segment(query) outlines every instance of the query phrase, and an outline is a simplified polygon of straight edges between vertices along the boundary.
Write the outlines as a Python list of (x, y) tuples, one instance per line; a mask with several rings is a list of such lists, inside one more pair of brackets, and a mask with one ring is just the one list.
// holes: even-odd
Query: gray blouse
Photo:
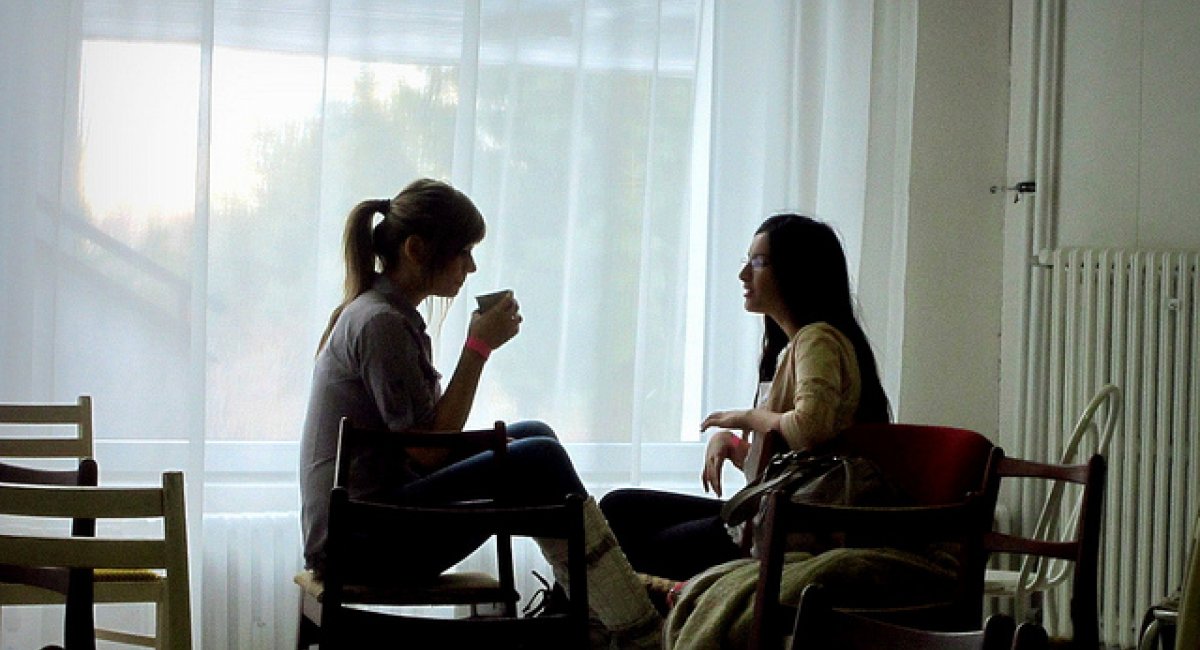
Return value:
[[(431, 344), (422, 315), (402, 298), (388, 279), (380, 275), (371, 289), (349, 303), (340, 315), (316, 361), (301, 443), (299, 466), (306, 567), (322, 569), (327, 531), (329, 496), (332, 488), (340, 419), (345, 416), (361, 427), (399, 432), (429, 422), (441, 393), (440, 375), (432, 365)], [(355, 496), (388, 491), (417, 477), (406, 458), (367, 457), (355, 460)]]

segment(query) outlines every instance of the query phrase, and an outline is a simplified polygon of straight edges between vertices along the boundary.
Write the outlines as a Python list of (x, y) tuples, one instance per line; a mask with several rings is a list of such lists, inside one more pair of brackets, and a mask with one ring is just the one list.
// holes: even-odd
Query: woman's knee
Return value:
[(509, 444), (507, 453), (509, 465), (518, 477), (526, 477), (538, 483), (556, 484), (566, 492), (586, 492), (566, 451), (555, 438), (540, 437), (518, 439)]
[(598, 505), (602, 511), (607, 515), (611, 513), (619, 514), (627, 511), (638, 502), (641, 495), (642, 490), (635, 488), (619, 488), (610, 491), (601, 498)]
[(546, 438), (557, 440), (557, 435), (549, 425), (541, 421), (531, 420), (529, 421), (520, 421), (508, 424), (506, 428), (508, 435), (515, 440), (521, 440), (533, 438)]
[(548, 465), (560, 466), (572, 464), (569, 458), (560, 442), (556, 438), (550, 437), (536, 436), (514, 439), (508, 446), (508, 456), (511, 462), (523, 465), (539, 466)]

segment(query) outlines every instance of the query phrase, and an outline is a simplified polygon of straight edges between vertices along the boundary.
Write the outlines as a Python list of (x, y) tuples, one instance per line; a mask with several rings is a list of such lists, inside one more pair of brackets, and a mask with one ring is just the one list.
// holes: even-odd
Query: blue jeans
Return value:
[[(582, 494), (586, 492), (568, 456), (550, 426), (538, 421), (520, 421), (507, 426), (508, 436), (513, 439), (508, 446), (505, 468), (508, 474), (502, 479), (506, 497), (516, 503), (526, 505), (542, 505), (561, 502), (564, 495), (572, 492)], [(494, 453), (489, 451), (472, 456), (435, 471), (402, 487), (397, 497), (412, 503), (433, 503), (485, 497), (495, 493), (497, 477), (494, 472)]]
[[(550, 427), (539, 421), (522, 421), (507, 425), (510, 442), (506, 452), (505, 477), (496, 477), (493, 451), (483, 452), (448, 465), (399, 488), (389, 500), (411, 504), (431, 504), (492, 496), (500, 480), (509, 502), (521, 505), (560, 504), (567, 493), (587, 494), (568, 456)], [(452, 531), (430, 530), (395, 530), (386, 535), (361, 540), (363, 563), (351, 571), (354, 579), (392, 577), (418, 579), (436, 576), (456, 564), (483, 544), (487, 537), (466, 538)], [(363, 576), (357, 576), (358, 570), (365, 572)]]

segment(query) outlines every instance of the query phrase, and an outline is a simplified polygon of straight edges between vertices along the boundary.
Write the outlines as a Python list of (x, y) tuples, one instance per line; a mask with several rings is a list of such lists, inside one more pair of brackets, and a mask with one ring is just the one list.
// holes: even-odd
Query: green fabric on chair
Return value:
[[(918, 554), (891, 549), (863, 549), (841, 548), (814, 556), (807, 553), (787, 553), (783, 572), (780, 602), (797, 606), (804, 587), (818, 582), (826, 586), (831, 601), (839, 607), (899, 607), (943, 600), (952, 596), (956, 578), (953, 566)], [(754, 621), (753, 602), (759, 577), (759, 561), (747, 558), (732, 561), (709, 569), (689, 580), (667, 619), (664, 640), (666, 649), (712, 650), (746, 646)]]

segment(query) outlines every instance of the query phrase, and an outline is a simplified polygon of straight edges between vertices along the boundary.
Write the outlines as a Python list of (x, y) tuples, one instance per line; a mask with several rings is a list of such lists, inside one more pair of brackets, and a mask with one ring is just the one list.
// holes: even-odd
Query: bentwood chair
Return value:
[[(1031, 620), (1040, 622), (1044, 601), (1051, 592), (1066, 582), (1071, 575), (1072, 562), (1030, 554), (1022, 556), (1018, 569), (989, 568), (985, 577), (985, 595), (1012, 598), (1014, 605), (1014, 617), (1019, 621)], [(1107, 460), (1111, 443), (1121, 411), (1122, 392), (1116, 386), (1109, 384), (1099, 389), (1080, 414), (1057, 462), (1061, 466), (1082, 465), (1095, 453)], [(1077, 487), (1070, 491), (1068, 482), (1055, 481), (1048, 488), (1033, 531), (1027, 536), (1031, 541), (1054, 542), (1071, 542), (1085, 526), (1082, 518), (1085, 489)]]
[(1006, 615), (990, 616), (981, 630), (954, 632), (925, 630), (893, 624), (831, 607), (821, 585), (811, 583), (802, 593), (790, 650), (820, 649), (855, 650), (1045, 650), (1049, 644), (1045, 630), (1036, 624), (1024, 624), (1014, 629), (1014, 620)]
[(996, 468), (1001, 479), (1036, 479), (1054, 481), (1053, 489), (1061, 490), (1065, 485), (1074, 484), (1082, 487), (1076, 516), (1062, 524), (1064, 528), (1061, 536), (1052, 533), (1049, 540), (1040, 535), (1028, 537), (991, 531), (985, 538), (984, 547), (990, 553), (1024, 555), (1025, 559), (1022, 580), (1030, 572), (1045, 575), (1061, 571), (1046, 564), (1052, 561), (1070, 566), (1071, 587), (1070, 608), (1074, 647), (1091, 650), (1099, 646), (1098, 586), (1097, 582), (1102, 516), (1107, 470), (1106, 459), (1095, 453), (1084, 465), (1059, 465), (1005, 457)]
[[(0, 564), (0, 578), (10, 590), (24, 588), (35, 592), (51, 592), (58, 595), (65, 603), (63, 645), (66, 650), (95, 650), (92, 580), (92, 571), (88, 569), (70, 569), (61, 567)], [(92, 459), (83, 459), (75, 470), (51, 470), (31, 468), (0, 462), (0, 484), (80, 486), (95, 486), (97, 479), (96, 465)], [(71, 537), (93, 537), (95, 532), (94, 519), (75, 518), (71, 521), (70, 532)], [(37, 522), (43, 525), (52, 525), (48, 522)], [(52, 649), (60, 646), (45, 646)]]
[(121, 488), (0, 484), (0, 517), (67, 518), (89, 520), (155, 519), (162, 522), (163, 535), (146, 538), (134, 538), (110, 536), (81, 537), (40, 532), (6, 531), (0, 535), (0, 556), (6, 565), (17, 567), (61, 567), (88, 571), (104, 569), (118, 570), (153, 569), (161, 573), (165, 590), (168, 649), (173, 650), (191, 650), (191, 624), (183, 477), (180, 472), (166, 472), (160, 488)]
[[(58, 459), (69, 459), (72, 463), (94, 456), (92, 399), (89, 395), (79, 396), (76, 403), (0, 403), (0, 457), (38, 463), (54, 463)], [(144, 568), (133, 568), (120, 570), (101, 569), (95, 572), (95, 603), (146, 603), (155, 605), (154, 633), (150, 635), (138, 634), (123, 630), (96, 629), (96, 637), (101, 640), (148, 647), (167, 648), (166, 585), (163, 574)], [(0, 584), (0, 604), (36, 604), (22, 601), (31, 591)], [(38, 603), (62, 601), (56, 594), (41, 592)]]
[[(560, 505), (520, 506), (507, 503), (504, 494), (507, 439), (503, 422), (497, 422), (492, 429), (458, 432), (388, 432), (363, 429), (344, 419), (341, 426), (336, 474), (331, 499), (326, 566), (321, 581), (309, 574), (309, 582), (322, 585), (319, 599), (307, 588), (303, 612), (308, 630), (301, 643), (307, 643), (318, 625), (321, 648), (353, 648), (380, 638), (405, 639), (406, 647), (585, 648), (588, 642), (588, 618), (583, 533), (582, 495), (564, 495)], [(355, 483), (353, 456), (366, 446), (374, 446), (377, 453), (398, 454), (409, 448), (441, 448), (459, 456), (490, 449), (496, 469), (496, 481), (490, 498), (465, 502), (385, 504), (350, 497)], [(364, 579), (361, 558), (350, 559), (359, 549), (357, 542), (434, 529), (473, 539), (496, 538), (497, 574), (448, 572), (434, 578), (408, 579), (386, 568), (398, 558), (379, 557), (379, 573), (390, 576), (385, 580)], [(567, 539), (568, 547), (569, 601), (567, 612), (522, 618), (517, 611), (511, 536)], [(474, 606), (471, 616), (435, 616), (416, 608), (447, 605)], [(420, 562), (420, 558), (402, 558), (409, 562)]]
[(795, 607), (780, 602), (785, 549), (789, 532), (844, 532), (860, 547), (922, 548), (932, 544), (953, 550), (959, 569), (944, 598), (926, 602), (897, 602), (895, 606), (855, 610), (865, 615), (897, 624), (927, 629), (962, 630), (978, 629), (982, 621), (982, 591), (986, 557), (982, 541), (992, 524), (999, 485), (994, 469), (1004, 453), (981, 434), (965, 429), (907, 424), (874, 424), (856, 426), (841, 434), (841, 452), (874, 460), (884, 477), (908, 499), (908, 505), (897, 507), (850, 507), (791, 502), (781, 491), (767, 494), (762, 548), (750, 643), (752, 650), (779, 648), (795, 617)]

